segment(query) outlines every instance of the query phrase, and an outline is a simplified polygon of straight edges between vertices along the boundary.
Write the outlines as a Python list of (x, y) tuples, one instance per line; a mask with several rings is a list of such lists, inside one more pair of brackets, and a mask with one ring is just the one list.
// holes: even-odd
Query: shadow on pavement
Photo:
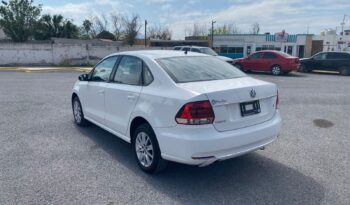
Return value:
[(170, 163), (167, 169), (163, 172), (156, 175), (148, 175), (142, 172), (138, 167), (133, 155), (132, 148), (129, 144), (109, 133), (93, 125), (86, 128), (78, 128), (84, 135), (94, 141), (96, 145), (92, 149), (100, 148), (112, 156), (116, 163), (121, 163), (135, 174), (140, 176), (151, 186), (170, 197), (173, 201), (183, 204), (309, 204), (320, 204), (324, 196), (324, 188), (312, 178), (304, 175), (298, 171), (273, 160), (256, 153), (249, 154), (244, 156), (221, 162), (202, 168), (173, 163)]

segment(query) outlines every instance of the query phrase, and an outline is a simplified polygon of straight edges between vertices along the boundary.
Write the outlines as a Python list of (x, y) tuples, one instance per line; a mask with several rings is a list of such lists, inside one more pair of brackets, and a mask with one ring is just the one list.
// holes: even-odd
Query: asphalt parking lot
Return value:
[(320, 204), (350, 204), (350, 77), (327, 74), (304, 74), (298, 73), (287, 76), (276, 77), (262, 74), (251, 74), (255, 77), (278, 84), (280, 96), (280, 108), (283, 119), (283, 127), (279, 139), (265, 150), (257, 152), (202, 168), (171, 163), (166, 171), (154, 176), (143, 173), (138, 167), (132, 154), (131, 146), (118, 138), (93, 125), (86, 128), (74, 126), (70, 103), (71, 89), (80, 72), (62, 72), (30, 73), (0, 71), (0, 204), (124, 204), (128, 203), (137, 204)]

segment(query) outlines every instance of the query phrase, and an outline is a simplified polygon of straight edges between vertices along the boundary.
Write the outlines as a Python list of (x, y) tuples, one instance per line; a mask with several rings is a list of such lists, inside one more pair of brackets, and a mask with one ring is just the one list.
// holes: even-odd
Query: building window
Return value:
[[(221, 47), (219, 53), (224, 54), (242, 54), (244, 49), (243, 47)], [(218, 50), (217, 48), (214, 50)]]
[(259, 47), (256, 47), (256, 51), (267, 50), (275, 50), (279, 51), (282, 49), (280, 47), (276, 47), (273, 45), (263, 45)]

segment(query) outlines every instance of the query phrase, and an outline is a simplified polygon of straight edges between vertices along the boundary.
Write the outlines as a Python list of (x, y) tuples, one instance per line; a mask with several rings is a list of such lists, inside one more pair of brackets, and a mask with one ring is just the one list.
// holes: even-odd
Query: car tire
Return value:
[(344, 67), (340, 67), (339, 70), (339, 72), (340, 74), (345, 76), (350, 75), (350, 68), (348, 67), (342, 66)]
[(149, 124), (145, 123), (137, 127), (133, 135), (133, 141), (132, 139), (133, 148), (136, 160), (139, 166), (143, 171), (147, 173), (152, 174), (158, 173), (166, 168), (168, 162), (162, 158), (160, 148), (154, 132), (152, 128)]
[(78, 97), (74, 97), (72, 101), (72, 105), (73, 115), (75, 123), (79, 126), (85, 126), (89, 123), (88, 122), (84, 117), (84, 115), (82, 107), (80, 101)]
[(278, 65), (273, 65), (271, 69), (271, 73), (276, 76), (280, 75), (284, 72), (282, 72), (282, 68)]

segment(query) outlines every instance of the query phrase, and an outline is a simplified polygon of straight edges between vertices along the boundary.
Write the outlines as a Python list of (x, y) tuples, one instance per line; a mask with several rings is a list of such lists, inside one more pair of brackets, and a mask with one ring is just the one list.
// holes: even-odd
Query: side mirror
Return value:
[(88, 74), (83, 74), (78, 77), (79, 81), (88, 81), (89, 79), (89, 78)]

